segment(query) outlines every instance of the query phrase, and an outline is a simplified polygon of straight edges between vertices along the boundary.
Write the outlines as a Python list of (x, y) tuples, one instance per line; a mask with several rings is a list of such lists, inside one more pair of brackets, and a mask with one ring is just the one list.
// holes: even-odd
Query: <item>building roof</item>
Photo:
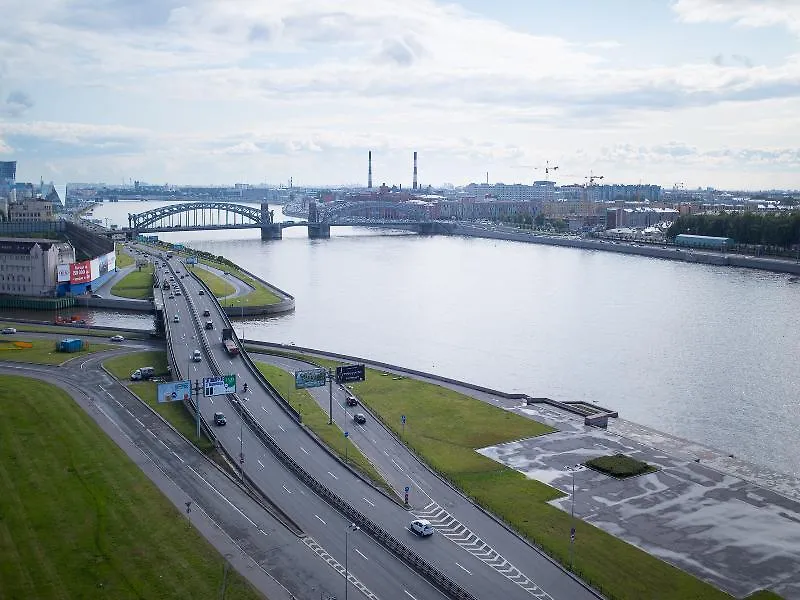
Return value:
[(28, 254), (37, 243), (44, 251), (48, 251), (52, 245), (69, 245), (64, 242), (56, 240), (40, 238), (0, 238), (0, 254)]

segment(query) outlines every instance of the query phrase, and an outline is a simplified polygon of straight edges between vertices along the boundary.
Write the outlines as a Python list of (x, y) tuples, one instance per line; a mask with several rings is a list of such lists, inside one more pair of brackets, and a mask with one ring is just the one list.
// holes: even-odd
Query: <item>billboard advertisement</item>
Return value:
[(297, 371), (294, 372), (295, 382), (296, 389), (319, 387), (324, 386), (326, 382), (326, 377), (327, 371), (323, 368), (316, 369)]
[(95, 258), (90, 261), (90, 267), (91, 281), (95, 280), (99, 277), (107, 273), (115, 268), (115, 255), (114, 251), (109, 253)]
[(70, 266), (70, 282), (74, 284), (88, 283), (92, 280), (91, 273), (91, 261), (74, 262)]
[(206, 397), (236, 393), (236, 375), (226, 375), (215, 377), (203, 378), (203, 384), (204, 394)]
[(157, 393), (157, 401), (160, 403), (189, 400), (191, 396), (191, 382), (187, 380), (158, 384)]
[(60, 282), (70, 282), (70, 264), (58, 264), (57, 267), (57, 280), (60, 284)]

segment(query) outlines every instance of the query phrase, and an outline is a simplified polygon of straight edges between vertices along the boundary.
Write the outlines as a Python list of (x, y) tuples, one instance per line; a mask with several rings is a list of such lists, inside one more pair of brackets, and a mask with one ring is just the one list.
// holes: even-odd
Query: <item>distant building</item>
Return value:
[[(53, 201), (42, 198), (30, 198), (15, 202), (9, 205), (8, 209), (10, 221), (23, 222), (31, 222), (50, 221), (54, 220)], [(58, 197), (56, 192), (56, 198)]]
[(13, 186), (16, 180), (16, 161), (0, 161), (0, 184), (4, 183), (9, 186)]
[(0, 238), (0, 294), (26, 296), (54, 296), (58, 281), (58, 266), (75, 263), (75, 248), (69, 243), (45, 239), (29, 238)]

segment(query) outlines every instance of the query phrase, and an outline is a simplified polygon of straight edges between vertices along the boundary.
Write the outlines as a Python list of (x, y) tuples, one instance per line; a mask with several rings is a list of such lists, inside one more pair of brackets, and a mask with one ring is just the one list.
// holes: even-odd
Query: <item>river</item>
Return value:
[[(693, 264), (594, 251), (491, 240), (385, 232), (359, 228), (333, 228), (329, 240), (308, 240), (305, 228), (289, 228), (281, 241), (262, 242), (258, 230), (158, 234), (161, 240), (184, 243), (228, 258), (297, 297), (295, 311), (285, 316), (245, 320), (241, 325), (247, 338), (303, 345), (381, 360), (495, 388), (557, 399), (590, 401), (618, 410), (621, 417), (732, 453), (743, 459), (800, 477), (800, 369), (796, 368), (800, 349), (800, 283), (787, 275)], [(160, 202), (106, 204), (95, 209), (93, 216), (126, 226), (128, 212), (141, 212), (167, 203)]]

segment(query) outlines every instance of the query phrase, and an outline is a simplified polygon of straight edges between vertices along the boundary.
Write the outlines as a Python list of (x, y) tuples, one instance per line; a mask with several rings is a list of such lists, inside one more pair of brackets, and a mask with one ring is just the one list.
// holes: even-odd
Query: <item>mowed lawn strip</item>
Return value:
[[(548, 426), (497, 408), (449, 389), (405, 377), (398, 380), (377, 370), (367, 369), (366, 381), (350, 385), (358, 398), (381, 419), (431, 466), (490, 511), (505, 521), (564, 565), (569, 566), (570, 515), (546, 503), (564, 495), (559, 491), (476, 453), (474, 449), (552, 431)], [(574, 562), (576, 573), (607, 596), (620, 600), (686, 600), (707, 600), (730, 599), (729, 595), (691, 575), (585, 522), (577, 520)], [(335, 367), (343, 362), (298, 354), (294, 356), (327, 367)], [(403, 413), (407, 419), (403, 435), (401, 420)]]
[(119, 268), (123, 268), (131, 265), (135, 263), (135, 259), (123, 250), (123, 244), (115, 244), (116, 262), (116, 266)]
[(193, 268), (192, 272), (198, 276), (209, 288), (216, 298), (228, 296), (233, 294), (236, 290), (234, 286), (217, 275), (201, 267), (199, 268)]
[[(225, 560), (206, 542), (134, 464), (62, 390), (44, 382), (15, 376), (2, 376), (0, 382), (0, 510), (0, 596), (7, 598), (35, 598), (43, 600), (69, 598), (112, 598), (119, 600), (148, 598), (212, 600), (219, 597)], [(248, 600), (262, 597), (231, 569), (226, 598)]]
[(111, 295), (133, 299), (146, 299), (154, 295), (153, 290), (153, 266), (150, 264), (141, 268), (141, 270), (134, 270), (111, 288)]
[(157, 383), (146, 381), (130, 382), (130, 373), (135, 369), (146, 366), (153, 366), (157, 376), (167, 373), (167, 357), (165, 351), (143, 351), (112, 358), (103, 362), (103, 366), (107, 369), (143, 401), (149, 405), (185, 437), (199, 448), (203, 452), (207, 453), (214, 449), (214, 443), (201, 433), (201, 437), (199, 443), (196, 434), (196, 422), (192, 415), (182, 402), (158, 403), (157, 398)]
[(343, 460), (347, 459), (349, 463), (391, 495), (396, 496), (392, 489), (375, 468), (356, 446), (343, 433), (337, 424), (328, 425), (328, 415), (320, 407), (308, 391), (304, 389), (295, 389), (293, 375), (275, 366), (260, 362), (254, 363), (268, 381), (278, 390), (301, 415), (303, 423), (317, 435), (332, 450)]
[(255, 289), (235, 299), (246, 306), (261, 306), (280, 303), (281, 298), (274, 293), (260, 282), (233, 266), (201, 258), (200, 262), (232, 275)]
[[(52, 365), (59, 364), (72, 359), (97, 352), (114, 348), (112, 344), (105, 344), (89, 343), (86, 349), (70, 353), (56, 351), (56, 340), (26, 339), (18, 335), (0, 338), (0, 360)], [(33, 346), (30, 348), (18, 348), (12, 342), (22, 342)], [(71, 338), (80, 337), (74, 334), (64, 336)]]

